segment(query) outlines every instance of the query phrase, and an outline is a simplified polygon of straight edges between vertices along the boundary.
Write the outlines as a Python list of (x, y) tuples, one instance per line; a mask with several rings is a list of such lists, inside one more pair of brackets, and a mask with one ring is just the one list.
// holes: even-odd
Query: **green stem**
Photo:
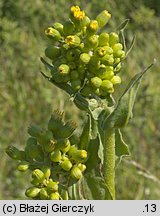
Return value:
[(105, 180), (105, 182), (111, 195), (112, 199), (115, 199), (115, 133), (113, 128), (107, 128), (106, 132), (105, 130), (104, 133), (103, 145), (104, 147), (104, 160), (103, 169), (103, 173)]

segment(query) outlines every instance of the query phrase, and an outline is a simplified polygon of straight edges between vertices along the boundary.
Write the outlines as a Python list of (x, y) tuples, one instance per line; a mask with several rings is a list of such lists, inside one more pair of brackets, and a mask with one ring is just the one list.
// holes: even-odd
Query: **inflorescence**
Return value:
[[(67, 195), (67, 188), (70, 184), (71, 181), (78, 181), (82, 177), (84, 172), (86, 168), (85, 162), (87, 159), (87, 152), (84, 150), (79, 150), (76, 144), (71, 144), (70, 140), (74, 131), (76, 127), (75, 123), (71, 122), (64, 123), (62, 117), (63, 119), (63, 113), (56, 110), (53, 113), (48, 123), (48, 129), (43, 129), (37, 126), (33, 126), (29, 127), (28, 132), (30, 136), (27, 141), (24, 151), (19, 151), (16, 147), (12, 146), (7, 147), (6, 152), (11, 158), (19, 161), (18, 167), (17, 167), (19, 171), (24, 172), (30, 169), (32, 172), (32, 177), (31, 182), (32, 186), (27, 189), (25, 193), (27, 197), (34, 199), (49, 199), (53, 200), (62, 199), (68, 199), (65, 197), (63, 197), (64, 191)], [(63, 190), (63, 194), (61, 194)]]
[(103, 32), (98, 34), (98, 31), (106, 25), (111, 17), (111, 15), (108, 11), (104, 10), (97, 16), (95, 20), (91, 20), (78, 6), (72, 6), (70, 12), (70, 18), (63, 24), (56, 22), (50, 27), (45, 30), (45, 33), (51, 42), (49, 46), (45, 49), (45, 54), (52, 62), (53, 66), (51, 70), (52, 79), (57, 83), (66, 83), (70, 85), (76, 93), (76, 91), (80, 91), (83, 96), (88, 97), (94, 95), (94, 94), (100, 97), (104, 97), (114, 92), (114, 85), (121, 83), (121, 78), (117, 75), (121, 69), (121, 63), (125, 56), (125, 52), (123, 49), (123, 45), (120, 43), (118, 34), (114, 32), (109, 33)]

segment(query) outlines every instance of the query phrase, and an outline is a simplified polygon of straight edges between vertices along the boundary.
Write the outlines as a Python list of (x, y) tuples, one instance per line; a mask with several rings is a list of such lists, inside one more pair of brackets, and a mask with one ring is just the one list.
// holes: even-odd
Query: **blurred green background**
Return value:
[(42, 125), (48, 120), (53, 109), (59, 108), (66, 111), (66, 118), (72, 118), (79, 123), (79, 129), (83, 122), (84, 113), (80, 113), (70, 100), (66, 94), (49, 83), (42, 77), (39, 71), (45, 69), (39, 59), (43, 54), (47, 42), (44, 34), (44, 30), (55, 21), (64, 21), (68, 16), (69, 5), (76, 4), (81, 6), (92, 19), (102, 10), (107, 9), (112, 15), (112, 19), (105, 29), (110, 32), (115, 30), (120, 23), (128, 17), (130, 22), (125, 33), (127, 45), (131, 42), (133, 35), (137, 35), (135, 46), (126, 61), (121, 73), (123, 84), (116, 90), (120, 93), (126, 85), (130, 77), (139, 72), (156, 58), (157, 63), (148, 73), (145, 77), (137, 97), (137, 102), (134, 108), (134, 118), (124, 130), (124, 139), (129, 145), (132, 155), (130, 158), (126, 158), (117, 169), (116, 176), (116, 181), (117, 199), (160, 199), (160, 95), (160, 66), (159, 62), (160, 48), (160, 4), (159, 0), (141, 0), (137, 1), (127, 0), (79, 0), (75, 1), (55, 0), (0, 0), (0, 44), (1, 48), (0, 57), (0, 199), (25, 199), (24, 191), (28, 184), (27, 174), (22, 174), (16, 170), (16, 164), (5, 154), (4, 149), (11, 144), (23, 149), (27, 135), (27, 127), (33, 122)]

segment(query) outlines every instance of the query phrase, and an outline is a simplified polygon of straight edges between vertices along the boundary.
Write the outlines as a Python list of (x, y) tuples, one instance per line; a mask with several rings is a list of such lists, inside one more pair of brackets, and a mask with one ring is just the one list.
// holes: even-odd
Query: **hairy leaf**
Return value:
[(105, 129), (109, 127), (112, 128), (120, 128), (125, 126), (128, 122), (131, 117), (132, 119), (132, 111), (136, 96), (140, 82), (146, 71), (152, 67), (154, 63), (153, 63), (150, 65), (140, 73), (135, 75), (132, 79), (122, 95), (118, 101), (117, 105), (111, 114), (104, 120), (103, 125), (103, 129)]
[(91, 125), (91, 118), (89, 114), (88, 117), (86, 124), (84, 125), (82, 133), (80, 137), (79, 149), (88, 149), (89, 140), (90, 140)]
[(91, 172), (85, 175), (84, 176), (80, 181), (79, 186), (79, 191), (81, 195), (84, 199), (91, 200), (107, 200), (112, 199), (112, 198), (106, 185), (102, 177), (94, 170), (91, 171)]
[(121, 161), (122, 157), (127, 156), (131, 155), (130, 154), (130, 152), (127, 144), (124, 142), (121, 131), (119, 130), (121, 129), (116, 129), (115, 132), (115, 153), (117, 157), (116, 164), (116, 168), (117, 166)]

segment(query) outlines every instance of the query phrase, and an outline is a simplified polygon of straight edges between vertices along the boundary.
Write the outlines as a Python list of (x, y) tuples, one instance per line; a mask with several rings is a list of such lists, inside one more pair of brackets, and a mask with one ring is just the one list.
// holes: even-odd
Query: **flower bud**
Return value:
[(59, 56), (60, 54), (60, 49), (59, 48), (52, 45), (48, 46), (45, 50), (45, 54), (46, 56), (47, 57), (52, 60), (53, 60)]
[(88, 65), (87, 64), (89, 72), (92, 74), (96, 73), (99, 67), (100, 67), (100, 63), (99, 58), (95, 57), (97, 56), (92, 56), (90, 61)]
[(122, 50), (120, 49), (115, 52), (114, 53), (114, 57), (117, 58), (121, 58), (121, 59), (125, 57), (125, 52)]
[(80, 38), (76, 35), (70, 35), (66, 37), (65, 42), (65, 43), (71, 47), (78, 47), (79, 46), (81, 41), (80, 42)]
[(86, 165), (85, 165), (81, 163), (80, 164), (79, 162), (78, 167), (81, 171), (82, 172), (86, 170)]
[(50, 153), (50, 157), (51, 161), (55, 162), (59, 162), (61, 159), (61, 152), (58, 150), (54, 150), (54, 151)]
[(42, 200), (46, 200), (50, 197), (49, 196), (47, 192), (46, 188), (41, 188), (39, 195), (40, 195), (40, 199)]
[(108, 45), (109, 41), (109, 34), (105, 32), (101, 33), (98, 39), (99, 42), (99, 46), (104, 46)]
[(15, 160), (24, 160), (25, 158), (25, 152), (23, 151), (18, 150), (16, 147), (12, 146), (8, 146), (5, 150), (5, 151), (8, 155), (10, 157)]
[(52, 200), (59, 200), (60, 196), (58, 192), (54, 192), (56, 193), (52, 193), (49, 195), (49, 199)]
[(67, 147), (68, 143), (69, 143), (71, 142), (67, 139), (62, 138), (58, 138), (57, 140), (57, 144), (56, 145), (58, 149), (64, 148)]
[(70, 72), (70, 76), (71, 80), (77, 80), (79, 77), (79, 72), (78, 74), (77, 70), (73, 70)]
[(60, 32), (55, 29), (51, 27), (49, 27), (49, 28), (45, 30), (45, 34), (46, 34), (48, 38), (52, 39), (54, 41), (59, 41), (61, 37), (60, 33), (58, 33)]
[(90, 35), (92, 36), (88, 37), (86, 42), (90, 48), (96, 48), (97, 47), (99, 42), (98, 39), (98, 35)]
[(44, 150), (47, 152), (52, 152), (55, 148), (56, 142), (57, 141), (53, 139), (51, 140), (47, 143), (44, 145)]
[(61, 23), (57, 22), (56, 21), (53, 25), (54, 29), (55, 29), (61, 33), (59, 34), (63, 34), (63, 25)]
[(96, 19), (98, 22), (99, 27), (101, 28), (105, 26), (107, 24), (111, 17), (111, 14), (106, 10), (102, 11), (96, 18)]
[(112, 46), (117, 43), (118, 43), (119, 39), (119, 38), (118, 34), (117, 34), (113, 32), (109, 34), (109, 42), (110, 46)]
[(71, 35), (74, 29), (74, 23), (70, 20), (65, 22), (63, 27), (63, 31), (66, 36), (69, 35)]
[(41, 169), (44, 174), (44, 176), (47, 180), (49, 178), (51, 174), (51, 170), (50, 167), (46, 166), (42, 166), (42, 168)]
[(81, 87), (81, 80), (79, 79), (75, 79), (77, 80), (72, 80), (71, 83), (72, 88), (76, 91), (80, 89)]
[(47, 191), (50, 195), (50, 193), (57, 192), (58, 190), (58, 183), (53, 181), (50, 181), (47, 185)]
[(72, 145), (69, 150), (68, 153), (68, 154), (70, 157), (78, 150), (76, 146), (74, 145)]
[(100, 89), (107, 93), (113, 93), (114, 91), (113, 85), (112, 82), (111, 82), (108, 80), (103, 80), (102, 84), (101, 85)]
[(69, 138), (73, 133), (77, 126), (76, 125), (73, 121), (68, 121), (61, 129), (59, 132), (59, 135), (58, 136), (62, 138)]
[(121, 43), (117, 43), (113, 45), (113, 52), (116, 53), (118, 51), (123, 49), (123, 45)]
[(58, 71), (61, 75), (65, 75), (69, 74), (70, 69), (68, 65), (64, 64), (62, 64), (58, 67)]
[(64, 153), (68, 152), (70, 148), (71, 144), (70, 146), (70, 141), (67, 139), (65, 144), (60, 147), (60, 150)]
[(106, 55), (101, 58), (101, 62), (106, 65), (113, 65), (114, 64), (114, 60), (113, 55), (106, 54)]
[(76, 63), (74, 62), (69, 62), (68, 65), (71, 70), (77, 69), (76, 68)]
[(31, 182), (31, 184), (38, 187), (40, 183), (37, 179), (32, 179)]
[(42, 183), (40, 183), (41, 187), (42, 185), (46, 187), (49, 182), (49, 179), (44, 179)]
[(104, 46), (102, 47), (106, 50), (106, 54), (110, 54), (109, 55), (113, 54), (113, 49), (109, 46)]
[(82, 173), (80, 169), (76, 166), (74, 166), (71, 170), (71, 177), (76, 179), (80, 179), (82, 177)]
[(91, 79), (91, 85), (96, 88), (99, 88), (101, 86), (102, 82), (102, 80), (98, 77), (94, 77), (92, 78)]
[(73, 151), (72, 158), (72, 159), (76, 161), (76, 162), (80, 162), (87, 158), (87, 152), (84, 150), (78, 150), (74, 152)]
[(28, 170), (29, 166), (29, 162), (25, 161), (23, 161), (18, 165), (17, 169), (22, 172), (24, 172)]
[(66, 154), (63, 154), (62, 157), (61, 161), (62, 159), (62, 161), (67, 160), (68, 160), (68, 158)]
[(36, 181), (42, 182), (43, 181), (45, 177), (43, 172), (39, 169), (35, 169), (32, 173), (32, 178), (38, 180)]
[(101, 65), (101, 66), (97, 71), (97, 73), (96, 73), (99, 78), (104, 79), (108, 79), (108, 80), (112, 78), (114, 75), (113, 68), (114, 67), (110, 66)]
[(58, 111), (60, 110), (55, 110), (51, 116), (51, 117), (48, 123), (48, 129), (54, 133), (54, 135), (56, 134), (59, 129), (60, 131), (60, 129), (63, 125), (64, 124), (62, 118), (63, 120), (63, 114), (65, 113)]
[(66, 53), (66, 59), (69, 61), (75, 61), (75, 59), (78, 59), (80, 54), (80, 51), (77, 49), (69, 49)]
[(118, 76), (113, 76), (113, 79), (112, 77), (111, 81), (113, 84), (114, 85), (122, 83), (121, 82), (121, 78)]
[(50, 141), (53, 137), (53, 135), (51, 131), (47, 130), (43, 130), (39, 136), (38, 135), (37, 139), (39, 143), (39, 144), (44, 145), (50, 142)]
[(121, 59), (124, 59), (126, 56), (126, 54), (124, 50), (122, 50), (120, 56)]
[(106, 51), (105, 47), (98, 47), (96, 50), (96, 55), (97, 53), (98, 57), (102, 57), (105, 56), (106, 52)]
[(81, 23), (82, 26), (88, 26), (90, 22), (90, 18), (87, 16), (85, 16)]
[(95, 20), (91, 20), (87, 28), (86, 32), (88, 35), (92, 35), (96, 33), (98, 29), (99, 25), (98, 27), (98, 22)]
[(88, 64), (91, 58), (91, 56), (90, 55), (86, 53), (82, 53), (80, 56), (80, 60), (85, 64)]
[(66, 170), (64, 171), (69, 171), (72, 167), (72, 163), (68, 160), (64, 160), (60, 165), (61, 165), (62, 169)]
[(42, 151), (40, 147), (37, 143), (37, 142), (36, 138), (30, 137), (27, 141), (27, 143), (25, 147), (25, 150), (26, 156), (28, 159), (32, 159), (37, 157), (38, 155), (42, 154)]
[(30, 187), (26, 190), (25, 195), (30, 198), (34, 198), (38, 196), (41, 189), (38, 188), (33, 186), (34, 187)]
[(28, 134), (33, 137), (35, 137), (39, 136), (39, 135), (42, 131), (42, 130), (39, 126), (33, 125), (31, 125), (28, 129)]

